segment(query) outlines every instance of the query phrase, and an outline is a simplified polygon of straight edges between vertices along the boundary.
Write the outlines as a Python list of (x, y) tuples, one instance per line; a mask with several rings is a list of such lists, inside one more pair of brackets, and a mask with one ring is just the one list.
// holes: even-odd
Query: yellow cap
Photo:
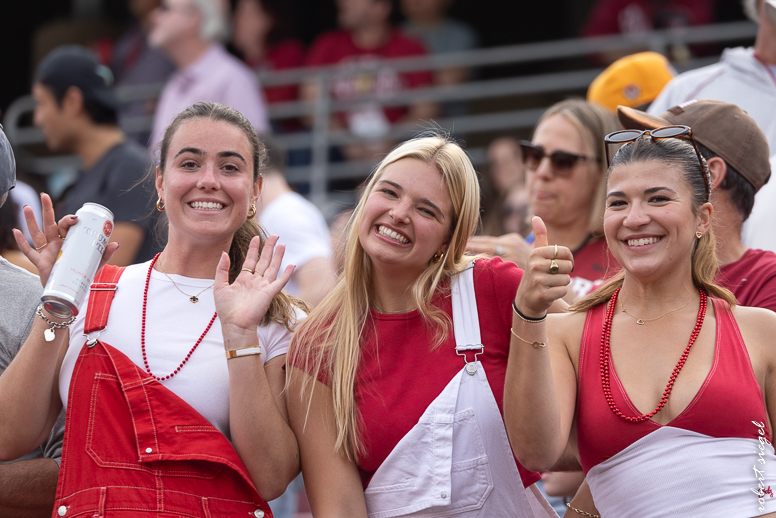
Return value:
[(598, 104), (615, 113), (618, 105), (633, 107), (639, 107), (652, 102), (675, 74), (671, 66), (664, 56), (654, 52), (643, 52), (624, 57), (614, 62), (595, 78), (587, 91), (587, 100)]

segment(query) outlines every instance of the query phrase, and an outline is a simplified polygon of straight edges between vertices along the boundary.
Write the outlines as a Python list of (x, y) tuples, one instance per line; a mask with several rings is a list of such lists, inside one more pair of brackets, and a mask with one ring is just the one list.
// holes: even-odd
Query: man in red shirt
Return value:
[[(341, 29), (323, 34), (314, 41), (305, 60), (305, 65), (314, 67), (340, 64), (331, 82), (331, 96), (337, 100), (365, 100), (347, 111), (336, 114), (331, 122), (334, 129), (346, 129), (364, 140), (363, 144), (356, 146), (348, 146), (343, 150), (349, 159), (367, 159), (393, 146), (384, 139), (392, 124), (430, 119), (436, 115), (436, 104), (421, 102), (406, 106), (389, 106), (382, 108), (368, 97), (390, 98), (399, 91), (431, 84), (434, 78), (430, 72), (398, 72), (391, 67), (388, 60), (405, 57), (426, 55), (426, 51), (421, 43), (407, 36), (390, 24), (391, 0), (337, 0), (338, 20)], [(312, 102), (317, 96), (316, 84), (303, 85), (301, 97)]]
[(767, 308), (776, 311), (776, 253), (746, 248), (741, 241), (741, 227), (751, 213), (755, 194), (770, 178), (769, 148), (766, 138), (753, 119), (736, 105), (716, 100), (694, 100), (674, 107), (657, 116), (622, 106), (618, 107), (618, 117), (625, 128), (651, 129), (669, 125), (685, 125), (691, 127), (701, 153), (706, 160), (711, 174), (714, 215), (713, 227), (717, 243), (717, 254), (721, 267), (716, 282), (732, 291), (741, 305)]

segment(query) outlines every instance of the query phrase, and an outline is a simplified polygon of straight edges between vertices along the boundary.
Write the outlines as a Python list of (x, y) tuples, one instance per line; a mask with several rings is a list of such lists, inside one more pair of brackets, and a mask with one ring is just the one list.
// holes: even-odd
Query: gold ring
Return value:
[(252, 274), (256, 273), (255, 272), (255, 271), (248, 268), (242, 268), (241, 272), (242, 271), (247, 271), (251, 273)]
[(65, 237), (63, 237), (60, 235), (57, 236), (62, 240), (65, 240)]
[(558, 246), (556, 243), (554, 246), (554, 255), (553, 259), (557, 259), (558, 255)]
[(47, 241), (46, 243), (45, 243), (39, 247), (36, 247), (35, 250), (38, 251), (39, 251), (45, 247), (48, 243)]
[(555, 259), (552, 259), (551, 262), (549, 270), (550, 275), (551, 274), (557, 274), (559, 270), (559, 266)]

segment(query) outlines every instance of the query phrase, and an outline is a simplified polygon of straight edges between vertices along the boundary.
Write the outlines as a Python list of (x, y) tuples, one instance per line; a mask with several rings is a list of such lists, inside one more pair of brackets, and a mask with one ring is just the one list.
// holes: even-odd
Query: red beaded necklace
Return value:
[(141, 337), (141, 349), (146, 372), (160, 382), (171, 378), (180, 371), (182, 367), (186, 364), (192, 354), (204, 338), (212, 326), (217, 316), (217, 311), (213, 316), (210, 321), (205, 330), (177, 368), (171, 373), (164, 377), (160, 377), (153, 374), (148, 363), (145, 345), (145, 337), (146, 317), (147, 301), (149, 285), (152, 271), (154, 265), (161, 253), (158, 253), (152, 260), (149, 267), (146, 280), (143, 299)]
[(700, 302), (698, 314), (695, 326), (691, 334), (688, 344), (673, 371), (670, 377), (665, 390), (656, 409), (648, 414), (641, 414), (636, 417), (626, 416), (618, 408), (611, 393), (609, 364), (611, 360), (610, 339), (612, 323), (617, 299), (620, 289), (617, 289), (613, 294), (608, 306), (603, 331), (600, 353), (600, 367), (604, 394), (609, 406), (614, 414), (630, 422), (638, 423), (648, 420), (661, 410), (666, 404), (672, 390), (675, 380), (685, 363), (691, 348), (700, 333), (705, 316), (707, 305), (707, 297), (705, 292), (700, 288)]

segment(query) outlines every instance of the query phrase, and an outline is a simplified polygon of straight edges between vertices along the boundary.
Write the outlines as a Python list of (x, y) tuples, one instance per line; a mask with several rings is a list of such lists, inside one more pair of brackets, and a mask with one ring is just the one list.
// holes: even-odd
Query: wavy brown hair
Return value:
[[(707, 194), (704, 176), (708, 174), (708, 168), (704, 160), (700, 163), (692, 145), (680, 139), (669, 139), (653, 140), (648, 137), (643, 137), (633, 142), (622, 146), (613, 159), (607, 174), (607, 179), (613, 169), (621, 165), (654, 161), (660, 161), (669, 166), (678, 167), (685, 182), (691, 192), (692, 213), (699, 214), (703, 205), (707, 202)], [(729, 290), (716, 284), (714, 280), (718, 272), (719, 266), (716, 254), (716, 243), (713, 230), (711, 229), (697, 240), (691, 259), (692, 277), (693, 283), (697, 288), (702, 289), (710, 296), (725, 300), (732, 306), (737, 304), (735, 297)], [(610, 300), (614, 292), (623, 285), (623, 281), (627, 272), (623, 268), (617, 275), (590, 294), (574, 303), (568, 310), (578, 312), (585, 311)]]

